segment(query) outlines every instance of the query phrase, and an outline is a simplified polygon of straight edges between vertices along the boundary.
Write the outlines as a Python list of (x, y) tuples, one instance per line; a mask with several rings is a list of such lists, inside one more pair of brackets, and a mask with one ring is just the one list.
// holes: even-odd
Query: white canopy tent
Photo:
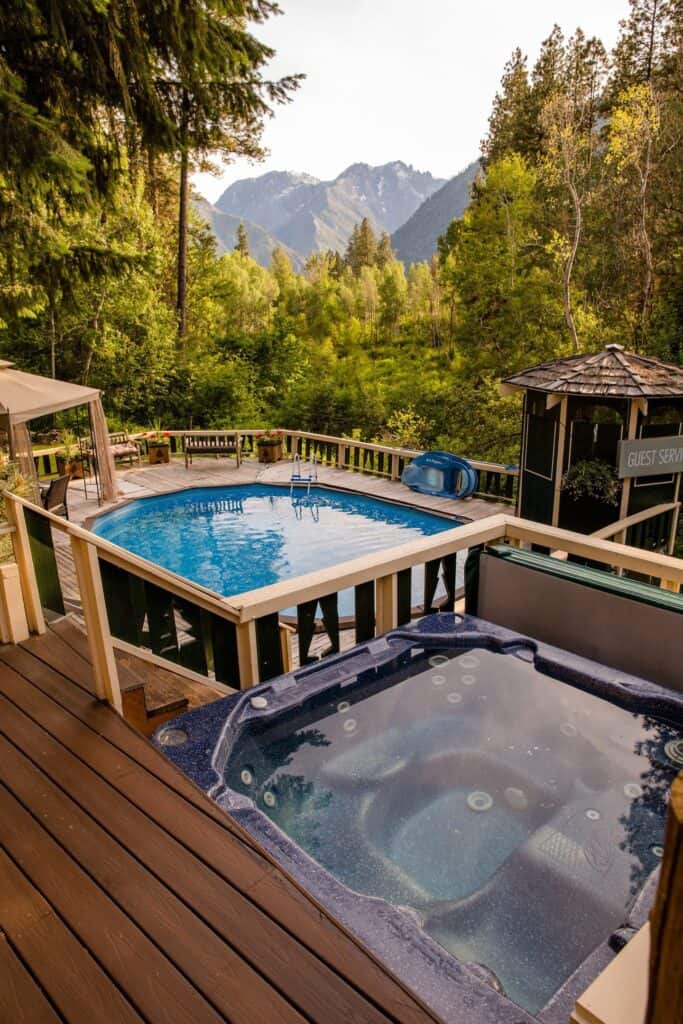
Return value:
[(0, 361), (0, 429), (5, 430), (8, 436), (11, 457), (18, 462), (23, 473), (30, 479), (35, 479), (35, 469), (29, 432), (26, 424), (33, 419), (79, 406), (87, 406), (88, 410), (103, 501), (113, 500), (117, 495), (116, 480), (106, 421), (101, 401), (101, 392), (97, 389), (45, 377), (14, 369), (12, 362)]

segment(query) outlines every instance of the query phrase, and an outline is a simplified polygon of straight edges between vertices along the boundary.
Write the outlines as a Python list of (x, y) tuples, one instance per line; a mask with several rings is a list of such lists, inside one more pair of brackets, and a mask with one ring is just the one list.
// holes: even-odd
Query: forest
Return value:
[(394, 257), (388, 236), (376, 238), (369, 223), (358, 224), (345, 252), (312, 253), (300, 274), (277, 248), (267, 270), (250, 258), (248, 236), (241, 232), (235, 251), (218, 257), (213, 237), (192, 209), (190, 172), (208, 166), (214, 153), (259, 155), (263, 120), (296, 95), (297, 77), (271, 82), (265, 75), (271, 51), (257, 40), (258, 25), (279, 11), (267, 0), (112, 1), (98, 5), (72, 0), (45, 3), (14, 0), (0, 9), (0, 120), (4, 129), (0, 157), (0, 355), (26, 369), (100, 387), (111, 426), (144, 427), (160, 419), (166, 427), (277, 426), (452, 449), (470, 457), (517, 461), (520, 428), (518, 402), (497, 392), (500, 377), (549, 358), (596, 350), (611, 342), (678, 363), (683, 359), (683, 4), (678, 0), (632, 0), (613, 53), (578, 29), (569, 39), (553, 27), (532, 67), (519, 49), (505, 66), (482, 146), (482, 168), (463, 219), (451, 223), (431, 261), (406, 267)]

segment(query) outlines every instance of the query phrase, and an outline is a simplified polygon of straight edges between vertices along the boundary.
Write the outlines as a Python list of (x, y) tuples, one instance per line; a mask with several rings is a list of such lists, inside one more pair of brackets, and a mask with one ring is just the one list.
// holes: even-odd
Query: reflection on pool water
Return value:
[(416, 644), (409, 653), (348, 686), (330, 688), (279, 715), (248, 718), (233, 744), (214, 761), (229, 790), (247, 797), (297, 844), (350, 889), (411, 909), (425, 931), (461, 960), (486, 965), (513, 1001), (532, 1012), (538, 1011), (591, 952), (623, 924), (646, 879), (659, 863), (668, 790), (679, 766), (671, 756), (679, 734), (673, 726), (629, 711), (542, 673), (526, 658), (480, 649), (425, 649)]
[[(95, 520), (95, 533), (145, 558), (228, 597), (456, 527), (459, 522), (369, 497), (313, 487), (308, 495), (301, 490), (290, 496), (289, 488), (252, 484), (231, 487), (193, 489), (157, 497), (140, 499)], [(353, 592), (340, 594), (339, 613), (353, 613)], [(414, 573), (414, 603), (418, 605), (422, 596), (420, 573)]]

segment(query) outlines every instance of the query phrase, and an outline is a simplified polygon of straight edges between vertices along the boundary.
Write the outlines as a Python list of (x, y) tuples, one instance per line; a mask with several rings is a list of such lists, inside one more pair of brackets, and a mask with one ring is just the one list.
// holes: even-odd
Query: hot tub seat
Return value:
[[(510, 998), (537, 1012), (560, 985), (609, 934), (626, 922), (625, 904), (635, 899), (659, 861), (650, 849), (642, 848), (641, 873), (635, 878), (626, 848), (638, 844), (638, 807), (616, 787), (569, 803), (537, 829), (507, 857), (493, 877), (482, 888), (465, 899), (436, 905), (424, 916), (424, 930), (460, 959), (486, 963), (495, 973)], [(612, 819), (615, 802), (624, 806), (624, 828), (616, 829), (605, 824)], [(628, 828), (629, 813), (636, 821)]]

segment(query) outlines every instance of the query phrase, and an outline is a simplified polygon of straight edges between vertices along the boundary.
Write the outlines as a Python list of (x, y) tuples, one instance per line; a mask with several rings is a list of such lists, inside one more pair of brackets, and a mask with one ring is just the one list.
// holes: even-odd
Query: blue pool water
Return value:
[[(289, 488), (252, 484), (240, 486), (200, 488), (135, 501), (96, 520), (94, 532), (134, 553), (228, 597), (430, 535), (458, 526), (456, 521), (365, 496), (312, 487), (309, 496), (299, 491), (290, 496)], [(353, 613), (353, 592), (341, 593), (338, 607), (341, 614)], [(413, 596), (415, 605), (421, 600), (421, 581), (415, 578)]]

